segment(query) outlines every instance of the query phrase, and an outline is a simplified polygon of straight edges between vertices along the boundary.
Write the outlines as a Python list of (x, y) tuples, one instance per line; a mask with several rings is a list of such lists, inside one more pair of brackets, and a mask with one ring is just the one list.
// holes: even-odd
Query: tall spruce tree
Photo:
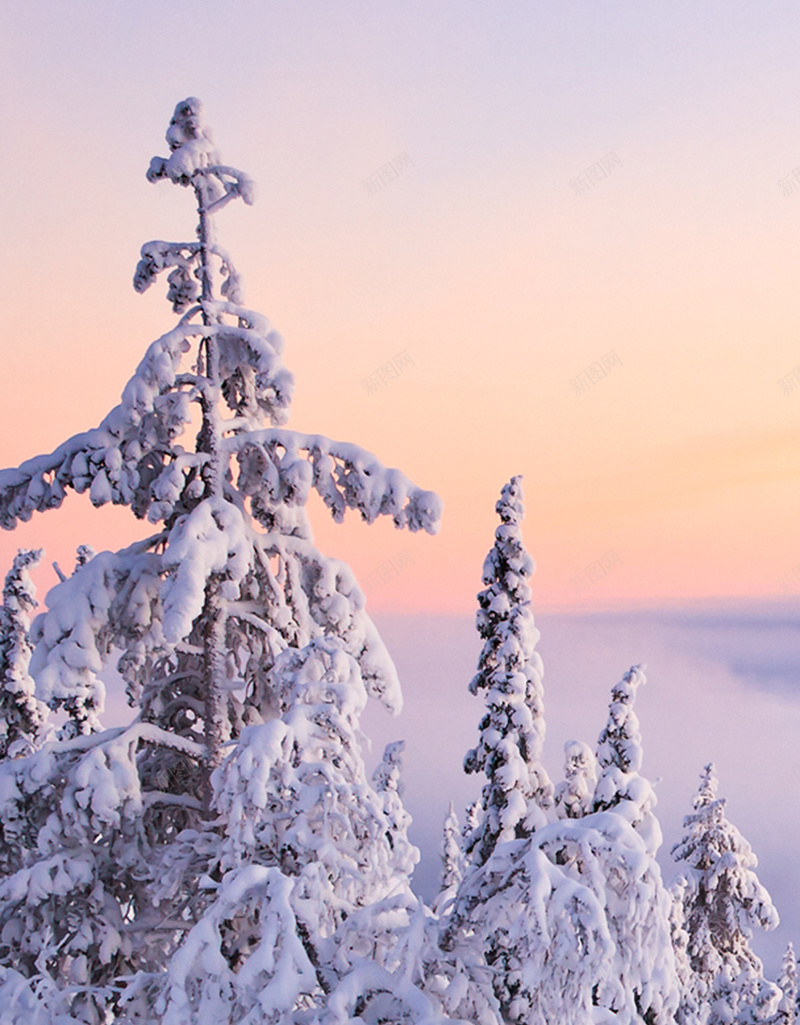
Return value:
[(541, 679), (527, 585), (522, 586), (530, 562), (520, 542), (521, 491), (516, 477), (504, 488), (498, 507), (502, 522), (485, 567), (478, 624), (485, 642), (473, 690), (486, 690), (488, 711), (481, 724), (481, 744), (466, 758), (465, 769), (482, 769), (487, 776), (479, 822), (467, 841), (472, 853), (449, 914), (441, 923), (439, 971), (465, 999), (444, 1006), (462, 1018), (479, 1006), (505, 1023), (557, 1022), (561, 1025), (583, 1025), (594, 1020), (629, 1025), (670, 1025), (679, 999), (669, 932), (669, 901), (651, 846), (659, 837), (650, 785), (637, 774), (642, 760), (632, 700), (643, 677), (636, 668), (614, 690), (611, 715), (599, 747), (601, 776), (591, 794), (587, 782), (593, 775), (593, 758), (583, 745), (575, 745), (575, 796), (565, 786), (557, 812), (568, 806), (581, 814), (550, 823), (546, 812), (552, 792), (540, 760), (543, 734)]
[(545, 810), (551, 806), (553, 789), (541, 760), (545, 732), (541, 659), (535, 648), (539, 638), (531, 608), (531, 591), (527, 581), (535, 566), (524, 546), (520, 529), (524, 513), (521, 477), (515, 476), (503, 488), (495, 509), (501, 521), (495, 532), (495, 542), (482, 567), (484, 588), (478, 595), (477, 630), (484, 642), (476, 674), (469, 685), (470, 693), (484, 692), (486, 713), (480, 724), (480, 743), (466, 755), (465, 770), (469, 773), (481, 772), (487, 777), (482, 796), (482, 820), (466, 847), (476, 865), (485, 863), (499, 842), (525, 837), (546, 821)]
[[(210, 1023), (224, 1021), (322, 1021), (332, 1008), (358, 1007), (367, 1019), (393, 984), (407, 1020), (430, 1014), (428, 1002), (413, 985), (392, 981), (391, 930), (384, 929), (383, 947), (353, 930), (375, 904), (392, 900), (397, 927), (416, 913), (407, 878), (415, 858), (409, 843), (391, 844), (405, 830), (397, 793), (381, 795), (366, 780), (357, 719), (368, 695), (396, 711), (401, 700), (395, 669), (364, 607), (364, 597), (348, 567), (316, 550), (303, 506), (313, 488), (339, 522), (350, 508), (368, 522), (387, 514), (398, 527), (436, 531), (441, 503), (357, 446), (284, 429), (294, 381), (281, 362), (282, 340), (264, 317), (242, 306), (240, 275), (214, 235), (213, 216), (230, 201), (254, 199), (249, 176), (221, 162), (196, 98), (177, 105), (167, 134), (170, 156), (153, 158), (147, 176), (191, 189), (199, 211), (196, 238), (187, 242), (145, 244), (133, 283), (142, 292), (164, 271), (179, 324), (151, 345), (116, 406), (97, 427), (64, 442), (54, 452), (0, 473), (0, 521), (5, 528), (60, 505), (68, 491), (88, 492), (93, 504), (122, 503), (154, 525), (153, 535), (118, 552), (85, 553), (74, 574), (53, 588), (32, 630), (37, 695), (67, 719), (58, 740), (0, 765), (0, 814), (8, 871), (0, 881), (0, 1002), (19, 1021)], [(102, 728), (103, 672), (114, 652), (135, 716), (128, 725)]]
[(693, 975), (690, 988), (709, 1009), (708, 1024), (715, 1025), (730, 1022), (767, 1022), (775, 1014), (780, 995), (777, 988), (763, 978), (762, 963), (750, 946), (753, 926), (768, 930), (777, 927), (778, 915), (769, 894), (759, 881), (755, 871), (757, 860), (750, 846), (725, 815), (725, 800), (717, 797), (718, 784), (713, 764), (707, 764), (701, 774), (699, 787), (693, 801), (694, 811), (684, 819), (684, 836), (671, 850), (681, 870), (676, 892), (683, 904), (683, 916), (688, 937), (686, 950)]

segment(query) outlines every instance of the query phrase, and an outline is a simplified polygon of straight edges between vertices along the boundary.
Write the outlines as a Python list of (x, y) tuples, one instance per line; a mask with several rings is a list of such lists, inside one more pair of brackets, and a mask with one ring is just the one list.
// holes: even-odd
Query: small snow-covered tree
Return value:
[(551, 804), (553, 788), (540, 759), (545, 731), (543, 706), (542, 663), (536, 647), (539, 637), (531, 608), (531, 591), (527, 581), (535, 565), (524, 547), (520, 527), (524, 512), (521, 478), (515, 475), (503, 488), (495, 509), (501, 521), (495, 532), (495, 542), (482, 567), (484, 588), (478, 595), (477, 629), (484, 642), (476, 673), (469, 686), (471, 693), (484, 692), (487, 710), (480, 724), (480, 743), (466, 755), (465, 770), (469, 773), (481, 772), (487, 777), (482, 796), (482, 820), (473, 836), (469, 838), (467, 850), (475, 864), (483, 864), (500, 841), (527, 836), (546, 821), (545, 811)]
[(781, 991), (781, 996), (775, 1020), (776, 1025), (794, 1025), (797, 1019), (798, 987), (798, 966), (793, 944), (789, 942), (783, 956), (780, 977), (777, 985)]
[(686, 950), (693, 975), (692, 988), (710, 1007), (708, 1025), (722, 1025), (725, 1021), (767, 1022), (776, 1011), (780, 994), (776, 987), (764, 979), (762, 964), (749, 945), (753, 926), (768, 930), (778, 926), (778, 914), (767, 891), (760, 882), (755, 871), (757, 860), (750, 846), (724, 814), (725, 800), (717, 797), (718, 782), (712, 764), (707, 764), (701, 775), (699, 788), (693, 802), (694, 812), (684, 818), (684, 836), (671, 850), (681, 870), (678, 883), (688, 941)]
[(440, 890), (434, 903), (434, 911), (439, 914), (445, 914), (449, 912), (462, 878), (464, 869), (464, 857), (462, 849), (458, 817), (451, 801), (443, 825), (441, 852), (442, 873)]
[[(154, 525), (154, 534), (119, 552), (84, 553), (74, 573), (53, 588), (31, 630), (37, 696), (67, 717), (59, 740), (0, 764), (0, 825), (27, 822), (0, 888), (0, 996), (78, 1021), (281, 1021), (302, 1010), (309, 1020), (354, 970), (351, 938), (339, 944), (336, 931), (375, 903), (400, 894), (393, 925), (407, 924), (414, 909), (406, 883), (415, 855), (404, 837), (399, 793), (376, 792), (365, 777), (357, 719), (368, 695), (396, 711), (401, 701), (396, 673), (365, 607), (364, 596), (348, 567), (316, 550), (304, 507), (314, 489), (338, 522), (352, 508), (368, 523), (385, 514), (401, 529), (436, 531), (441, 503), (357, 446), (284, 429), (294, 381), (281, 362), (282, 339), (264, 317), (243, 306), (240, 275), (214, 235), (213, 216), (232, 199), (253, 200), (250, 177), (221, 161), (196, 98), (177, 105), (167, 133), (169, 156), (152, 159), (147, 179), (169, 181), (193, 191), (199, 213), (195, 239), (185, 242), (152, 241), (144, 245), (133, 285), (142, 292), (164, 271), (178, 324), (149, 348), (117, 405), (97, 427), (64, 442), (54, 452), (0, 473), (0, 522), (5, 528), (60, 505), (68, 491), (88, 492), (93, 504), (121, 503)], [(102, 728), (103, 672), (114, 652), (136, 716), (129, 725)], [(386, 950), (394, 933), (384, 928)]]
[(670, 933), (675, 960), (676, 974), (680, 992), (680, 998), (675, 1018), (677, 1025), (705, 1025), (710, 1011), (708, 1003), (704, 1000), (695, 974), (692, 969), (688, 953), (690, 938), (686, 927), (684, 902), (685, 880), (678, 879), (669, 889), (671, 899), (670, 916)]
[(589, 812), (597, 779), (595, 757), (588, 745), (580, 741), (570, 740), (564, 744), (565, 766), (565, 779), (556, 786), (554, 794), (554, 804), (558, 818), (579, 818)]
[(408, 840), (408, 830), (412, 820), (403, 803), (404, 785), (402, 779), (402, 764), (405, 741), (400, 740), (387, 744), (384, 750), (383, 758), (374, 772), (372, 778), (375, 789), (382, 798), (384, 815), (387, 822), (387, 831), (386, 838), (396, 860), (398, 870), (402, 876), (410, 876), (419, 858), (419, 852)]
[(32, 650), (29, 636), (31, 623), (30, 616), (36, 605), (35, 589), (28, 570), (41, 559), (41, 550), (19, 550), (5, 579), (2, 605), (0, 609), (0, 759), (29, 754), (35, 749), (46, 711), (35, 697), (35, 685), (28, 669)]
[(623, 815), (642, 836), (650, 854), (655, 855), (662, 841), (661, 829), (653, 812), (657, 799), (652, 786), (639, 772), (643, 758), (639, 723), (634, 708), (637, 690), (645, 681), (643, 666), (637, 665), (632, 667), (613, 688), (607, 723), (600, 735), (597, 748), (597, 763), (600, 770), (594, 792), (592, 811), (601, 811), (613, 808), (619, 814)]

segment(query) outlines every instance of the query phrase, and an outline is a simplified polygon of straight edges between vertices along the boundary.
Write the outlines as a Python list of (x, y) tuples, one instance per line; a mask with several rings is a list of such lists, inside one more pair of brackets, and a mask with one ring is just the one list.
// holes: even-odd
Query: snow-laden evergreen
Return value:
[(554, 803), (558, 818), (580, 818), (590, 811), (597, 779), (596, 762), (595, 756), (588, 745), (580, 741), (570, 740), (564, 744), (565, 770), (565, 779), (555, 786)]
[(695, 974), (692, 969), (688, 953), (690, 938), (686, 927), (684, 901), (686, 881), (678, 878), (672, 885), (669, 890), (672, 901), (670, 911), (670, 932), (680, 993), (680, 999), (675, 1018), (677, 1025), (704, 1025), (708, 1018), (709, 1006), (704, 1000)]
[(449, 913), (463, 876), (464, 868), (464, 861), (458, 817), (451, 801), (443, 825), (441, 851), (442, 872), (440, 889), (434, 904), (434, 911), (439, 915)]
[(767, 891), (760, 882), (755, 871), (757, 860), (750, 846), (725, 815), (725, 799), (717, 797), (718, 784), (713, 764), (707, 764), (701, 774), (699, 787), (693, 801), (694, 811), (684, 819), (685, 836), (671, 850), (681, 870), (673, 892), (683, 905), (683, 918), (688, 936), (686, 951), (691, 969), (690, 994), (693, 1001), (699, 1000), (707, 1009), (709, 1025), (720, 1025), (731, 1022), (770, 1022), (777, 1010), (781, 991), (764, 977), (762, 963), (750, 946), (753, 926), (769, 931), (778, 925), (778, 914)]
[(29, 754), (36, 748), (46, 716), (46, 709), (36, 697), (34, 682), (29, 670), (32, 649), (30, 640), (31, 614), (37, 605), (35, 589), (29, 571), (41, 558), (41, 550), (19, 550), (5, 579), (2, 605), (0, 609), (0, 759)]
[(597, 751), (597, 763), (600, 770), (591, 807), (595, 812), (612, 808), (627, 819), (642, 836), (650, 854), (655, 855), (662, 842), (661, 830), (653, 811), (656, 804), (656, 797), (652, 785), (639, 774), (643, 757), (639, 724), (634, 708), (637, 690), (645, 681), (643, 666), (632, 666), (613, 689), (607, 724), (599, 737)]
[(793, 944), (789, 942), (782, 958), (781, 972), (778, 984), (781, 994), (776, 1017), (776, 1025), (794, 1025), (797, 1019), (798, 989), (798, 966)]
[[(154, 535), (119, 552), (86, 553), (73, 574), (54, 587), (31, 631), (37, 697), (67, 717), (59, 739), (0, 765), (0, 824), (11, 843), (8, 872), (0, 882), (0, 1001), (39, 1008), (43, 1020), (169, 1022), (284, 1021), (304, 1007), (307, 1021), (322, 1013), (344, 984), (358, 994), (356, 960), (385, 972), (380, 960), (419, 907), (407, 883), (414, 861), (392, 763), (375, 790), (366, 778), (357, 719), (369, 695), (396, 712), (401, 696), (394, 666), (365, 610), (364, 596), (347, 566), (316, 551), (303, 507), (313, 488), (339, 522), (350, 508), (369, 523), (382, 514), (408, 530), (437, 530), (441, 503), (355, 445), (284, 429), (294, 382), (281, 361), (282, 339), (265, 318), (243, 306), (240, 276), (214, 234), (213, 215), (229, 201), (254, 199), (249, 176), (221, 162), (196, 98), (178, 104), (167, 134), (170, 156), (152, 160), (147, 177), (191, 188), (199, 209), (196, 240), (145, 244), (133, 284), (142, 292), (165, 270), (178, 324), (150, 346), (115, 409), (98, 426), (0, 475), (0, 519), (5, 527), (60, 505), (68, 491), (89, 492), (93, 504), (123, 503), (155, 525)], [(135, 714), (130, 725), (102, 729), (103, 671), (114, 654)], [(396, 901), (381, 944), (333, 939), (348, 920), (385, 901)], [(25, 659), (5, 642), (6, 678), (21, 681)], [(29, 695), (25, 682), (6, 686), (5, 694)], [(429, 1006), (411, 986), (409, 1005)]]
[(466, 755), (465, 770), (469, 773), (481, 772), (487, 777), (482, 796), (483, 819), (467, 845), (474, 863), (483, 865), (499, 842), (526, 836), (546, 821), (545, 810), (551, 806), (553, 788), (540, 759), (545, 735), (541, 659), (535, 648), (539, 638), (531, 608), (531, 591), (527, 581), (535, 566), (523, 545), (520, 525), (524, 515), (521, 478), (516, 476), (503, 487), (495, 509), (501, 521), (495, 532), (495, 542), (482, 567), (485, 589), (478, 594), (477, 631), (484, 641), (476, 674), (469, 685), (470, 693), (484, 692), (487, 712), (480, 724), (480, 743)]
[(643, 839), (620, 814), (611, 811), (543, 825), (528, 839), (499, 844), (491, 858), (465, 877), (459, 896), (463, 910), (456, 926), (448, 920), (441, 940), (452, 961), (474, 966), (471, 986), (481, 992), (480, 968), (487, 971), (503, 1022), (555, 1021), (577, 1025), (597, 1019), (627, 1023), (670, 1023), (678, 1002), (678, 987), (669, 934), (669, 900), (657, 865), (646, 849)]
[[(567, 780), (559, 787), (558, 821), (552, 821), (551, 790), (540, 761), (543, 735), (541, 668), (532, 646), (538, 638), (530, 611), (530, 590), (519, 581), (530, 565), (520, 539), (521, 495), (518, 477), (505, 487), (498, 508), (502, 522), (485, 570), (478, 627), (485, 640), (480, 669), (471, 690), (487, 689), (488, 712), (481, 724), (481, 745), (467, 756), (466, 768), (479, 764), (487, 776), (479, 825), (467, 838), (472, 855), (441, 928), (439, 971), (463, 997), (464, 1003), (446, 1005), (455, 1014), (480, 1005), (488, 1022), (494, 1013), (503, 1023), (556, 1022), (567, 1025), (614, 1021), (622, 1025), (669, 1025), (679, 1002), (679, 987), (670, 939), (670, 901), (654, 856), (659, 836), (651, 785), (638, 773), (642, 760), (633, 700), (643, 676), (637, 666), (614, 688), (609, 720), (598, 745), (599, 778), (594, 785), (594, 758), (584, 744), (567, 744)], [(508, 623), (522, 622), (530, 644), (522, 646)], [(506, 663), (507, 656), (518, 659), (522, 650), (529, 661)], [(513, 827), (505, 830), (505, 813)]]

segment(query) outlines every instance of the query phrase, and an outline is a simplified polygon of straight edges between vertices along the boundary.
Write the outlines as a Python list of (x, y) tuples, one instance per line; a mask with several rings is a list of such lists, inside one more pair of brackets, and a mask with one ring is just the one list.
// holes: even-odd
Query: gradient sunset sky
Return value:
[[(352, 563), (376, 610), (469, 613), (496, 521), (493, 503), (510, 474), (524, 474), (527, 541), (538, 565), (533, 589), (538, 607), (661, 604), (800, 591), (800, 459), (800, 368), (791, 391), (786, 383), (800, 359), (800, 107), (797, 90), (800, 8), (789, 2), (402, 2), (36, 2), (8, 5), (0, 49), (3, 371), (0, 381), (0, 466), (11, 466), (97, 423), (114, 404), (146, 346), (175, 322), (159, 286), (142, 298), (130, 287), (140, 245), (151, 238), (191, 238), (194, 220), (190, 194), (143, 178), (151, 156), (166, 152), (163, 135), (176, 101), (201, 96), (224, 159), (255, 177), (260, 191), (254, 208), (230, 206), (218, 218), (218, 232), (244, 276), (246, 303), (269, 316), (287, 340), (285, 358), (298, 380), (291, 426), (359, 443), (445, 499), (445, 520), (438, 538), (397, 534), (389, 524), (335, 526), (316, 514), (319, 547)], [(5, 563), (19, 544), (43, 545), (69, 568), (76, 543), (115, 547), (130, 537), (130, 516), (71, 497), (63, 508), (0, 538)], [(364, 380), (403, 353), (402, 372), (369, 394)], [(403, 565), (395, 580), (380, 570), (393, 560)]]

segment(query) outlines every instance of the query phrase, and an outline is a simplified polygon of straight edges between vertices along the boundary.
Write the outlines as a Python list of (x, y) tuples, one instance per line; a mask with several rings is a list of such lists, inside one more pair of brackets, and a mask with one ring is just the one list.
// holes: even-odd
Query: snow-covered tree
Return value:
[(639, 772), (643, 757), (639, 724), (634, 708), (637, 690), (645, 681), (643, 666), (637, 665), (632, 667), (613, 688), (607, 723), (599, 737), (597, 751), (597, 763), (600, 770), (594, 792), (592, 811), (614, 810), (625, 817), (644, 839), (649, 853), (655, 855), (662, 841), (661, 829), (653, 812), (657, 799), (652, 786)]
[(469, 686), (471, 693), (485, 692), (486, 713), (480, 724), (480, 743), (466, 755), (465, 770), (469, 773), (483, 772), (487, 780), (482, 793), (483, 819), (469, 841), (467, 849), (474, 863), (483, 865), (499, 842), (526, 836), (546, 821), (545, 810), (551, 806), (553, 788), (540, 759), (545, 734), (542, 679), (543, 667), (536, 647), (539, 637), (531, 608), (531, 590), (526, 581), (534, 569), (534, 562), (523, 546), (520, 524), (524, 516), (521, 477), (515, 476), (503, 488), (495, 509), (501, 521), (495, 533), (495, 542), (482, 567), (484, 588), (478, 595), (477, 629), (484, 642), (477, 671)]
[[(670, 900), (654, 855), (658, 834), (651, 786), (638, 774), (642, 753), (631, 701), (644, 676), (635, 667), (614, 690), (611, 713), (599, 745), (600, 780), (594, 785), (594, 758), (584, 744), (567, 744), (568, 778), (559, 790), (558, 822), (546, 821), (551, 791), (540, 765), (542, 735), (541, 678), (527, 588), (519, 586), (529, 560), (519, 542), (520, 492), (517, 477), (505, 488), (498, 507), (503, 521), (485, 571), (479, 618), (486, 639), (478, 681), (487, 680), (489, 710), (481, 726), (481, 745), (468, 756), (465, 769), (481, 761), (487, 776), (479, 826), (469, 836), (473, 852), (482, 838), (489, 842), (467, 865), (449, 915), (441, 923), (441, 975), (491, 1013), (507, 1023), (554, 1022), (565, 1025), (615, 1021), (620, 1025), (671, 1025), (679, 994), (669, 932)], [(521, 621), (531, 643), (524, 647), (508, 624)], [(523, 685), (524, 665), (531, 667), (535, 685)], [(522, 648), (528, 661), (504, 662), (508, 655), (518, 658)], [(466, 1005), (450, 1005), (461, 1016)]]
[(794, 1025), (797, 1019), (798, 989), (798, 966), (793, 944), (789, 942), (783, 956), (780, 978), (777, 985), (781, 991), (781, 996), (774, 1025)]
[(595, 757), (589, 746), (581, 741), (570, 740), (564, 744), (565, 766), (565, 779), (556, 786), (554, 794), (554, 804), (558, 818), (579, 818), (588, 813), (590, 809), (597, 780)]
[(776, 1011), (780, 993), (776, 987), (763, 978), (762, 963), (750, 947), (753, 926), (768, 930), (777, 927), (778, 915), (769, 894), (759, 881), (755, 871), (757, 860), (749, 844), (725, 816), (725, 800), (717, 797), (718, 782), (712, 764), (707, 764), (701, 775), (699, 788), (693, 802), (694, 812), (684, 818), (685, 835), (671, 850), (681, 870), (678, 882), (688, 940), (686, 951), (694, 977), (690, 988), (709, 1006), (708, 1025), (721, 1025), (728, 1022), (767, 1022)]
[[(143, 292), (165, 271), (178, 325), (151, 345), (115, 407), (99, 425), (0, 475), (0, 521), (5, 528), (60, 505), (68, 491), (88, 492), (93, 504), (122, 503), (154, 525), (154, 534), (119, 552), (85, 553), (74, 573), (53, 588), (31, 630), (37, 697), (67, 716), (59, 739), (0, 765), (0, 825), (27, 823), (14, 837), (14, 866), (0, 882), (0, 1000), (81, 1021), (279, 1021), (302, 1011), (308, 1023), (354, 974), (357, 955), (385, 973), (377, 945), (338, 939), (337, 931), (381, 901), (397, 899), (394, 933), (416, 912), (407, 883), (415, 854), (405, 839), (398, 792), (376, 792), (365, 776), (357, 718), (368, 695), (397, 711), (401, 697), (394, 667), (365, 609), (364, 596), (348, 567), (316, 550), (304, 507), (313, 488), (339, 522), (351, 508), (368, 523), (385, 514), (399, 527), (436, 531), (441, 503), (357, 446), (284, 429), (294, 382), (281, 363), (282, 340), (264, 317), (243, 306), (239, 274), (214, 235), (213, 215), (232, 199), (253, 200), (249, 176), (221, 162), (197, 99), (177, 105), (167, 134), (170, 156), (153, 158), (147, 177), (191, 188), (197, 203), (198, 225), (194, 241), (146, 243), (133, 282)], [(104, 670), (114, 652), (135, 716), (129, 725), (103, 729)]]
[(29, 754), (35, 749), (45, 717), (46, 711), (35, 697), (35, 685), (28, 669), (32, 650), (29, 637), (31, 623), (30, 616), (36, 605), (35, 589), (28, 570), (41, 559), (41, 551), (19, 550), (5, 579), (2, 605), (0, 609), (0, 759)]
[(464, 861), (458, 817), (451, 801), (443, 825), (441, 852), (442, 873), (440, 890), (434, 903), (434, 911), (439, 914), (447, 914), (456, 895), (463, 876)]
[(381, 795), (383, 802), (383, 810), (387, 823), (387, 838), (400, 872), (404, 877), (410, 875), (419, 859), (419, 852), (408, 840), (408, 829), (412, 820), (403, 803), (404, 785), (402, 779), (402, 764), (405, 741), (395, 741), (386, 745), (382, 759), (372, 776), (375, 789)]
[(504, 1023), (551, 1022), (580, 1025), (596, 1020), (628, 1025), (671, 1025), (679, 998), (669, 931), (669, 901), (656, 861), (648, 854), (642, 838), (620, 814), (610, 810), (547, 824), (526, 839), (499, 844), (486, 864), (474, 868), (464, 877), (454, 913), (443, 932), (442, 944), (452, 961), (466, 965), (472, 991), (486, 992), (481, 970), (488, 970), (492, 993)]
[(677, 1025), (705, 1025), (710, 1011), (709, 1005), (704, 999), (696, 976), (692, 969), (688, 953), (690, 938), (686, 927), (684, 901), (686, 880), (678, 879), (669, 889), (671, 899), (670, 916), (670, 930), (672, 946), (675, 959), (676, 975), (680, 992), (680, 998), (675, 1018)]

